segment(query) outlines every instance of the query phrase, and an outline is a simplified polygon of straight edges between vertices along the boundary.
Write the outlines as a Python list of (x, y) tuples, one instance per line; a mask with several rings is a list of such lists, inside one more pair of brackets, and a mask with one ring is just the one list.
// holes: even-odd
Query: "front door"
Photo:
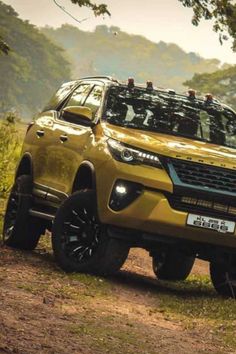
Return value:
[[(53, 146), (49, 154), (50, 172), (50, 177), (48, 181), (48, 186), (52, 193), (55, 190), (68, 194), (71, 190), (75, 176), (81, 163), (84, 159), (86, 149), (93, 145), (94, 135), (92, 128), (82, 124), (80, 119), (77, 123), (63, 120), (62, 115), (58, 111), (58, 117), (54, 123), (53, 132), (54, 137), (53, 140)], [(87, 84), (83, 84), (76, 89), (70, 98), (66, 103), (63, 108), (70, 106), (83, 105), (90, 107), (95, 118), (98, 109), (101, 103), (103, 90), (102, 86)]]

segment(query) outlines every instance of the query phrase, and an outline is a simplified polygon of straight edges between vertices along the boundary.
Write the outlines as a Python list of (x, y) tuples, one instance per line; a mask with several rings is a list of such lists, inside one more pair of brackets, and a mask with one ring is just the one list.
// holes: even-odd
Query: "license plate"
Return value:
[(209, 217), (193, 214), (188, 214), (187, 223), (187, 225), (189, 225), (201, 228), (208, 229), (219, 232), (224, 233), (234, 233), (235, 229), (235, 222), (223, 220), (221, 219)]

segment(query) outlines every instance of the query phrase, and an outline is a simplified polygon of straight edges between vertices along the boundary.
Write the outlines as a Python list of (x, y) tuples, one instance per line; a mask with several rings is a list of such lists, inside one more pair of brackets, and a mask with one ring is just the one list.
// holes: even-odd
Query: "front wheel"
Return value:
[(4, 219), (3, 232), (3, 240), (6, 245), (10, 247), (26, 250), (33, 250), (37, 246), (40, 236), (44, 233), (46, 228), (44, 223), (38, 219), (29, 215), (29, 210), (31, 206), (32, 202), (32, 178), (27, 175), (23, 175), (17, 178), (12, 188), (8, 199), (6, 211)]
[(190, 273), (192, 269), (195, 259), (194, 257), (186, 256), (177, 251), (173, 250), (167, 250), (169, 251), (161, 252), (153, 257), (153, 269), (154, 273), (158, 279), (163, 280), (177, 281), (186, 279)]
[(219, 263), (211, 262), (210, 265), (210, 274), (213, 285), (218, 294), (225, 297), (231, 297), (235, 299), (236, 297), (236, 267), (232, 268), (233, 267), (227, 267), (224, 265)]
[(96, 209), (96, 200), (95, 193), (90, 190), (81, 190), (73, 194), (62, 204), (57, 213), (54, 222), (52, 232), (52, 244), (56, 260), (63, 270), (67, 272), (79, 272), (106, 275), (115, 273), (122, 267), (128, 255), (129, 248), (126, 243), (108, 237), (106, 227), (99, 222)]

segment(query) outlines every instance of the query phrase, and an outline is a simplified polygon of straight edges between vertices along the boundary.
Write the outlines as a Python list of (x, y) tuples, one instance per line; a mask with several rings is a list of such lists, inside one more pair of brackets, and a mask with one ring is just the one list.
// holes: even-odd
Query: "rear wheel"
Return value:
[(62, 269), (68, 272), (80, 272), (106, 275), (115, 273), (122, 267), (128, 255), (129, 249), (128, 245), (119, 240), (108, 238), (106, 227), (99, 222), (97, 215), (95, 193), (90, 190), (81, 190), (71, 195), (62, 205), (57, 212), (54, 222), (52, 232), (52, 243), (55, 257)]
[(3, 233), (3, 237), (4, 243), (8, 246), (15, 248), (27, 250), (33, 250), (37, 245), (40, 237), (45, 231), (45, 225), (38, 219), (29, 215), (29, 210), (31, 206), (32, 202), (32, 178), (27, 175), (23, 175), (17, 178), (12, 188), (9, 196), (4, 220)]
[(210, 265), (210, 274), (213, 285), (216, 291), (222, 296), (236, 298), (236, 266), (234, 269), (231, 267), (227, 267), (224, 265), (219, 263), (211, 262)]
[(161, 280), (170, 280), (172, 281), (185, 280), (191, 272), (195, 259), (194, 257), (186, 256), (174, 250), (169, 251), (161, 252), (153, 257), (153, 270), (157, 278)]

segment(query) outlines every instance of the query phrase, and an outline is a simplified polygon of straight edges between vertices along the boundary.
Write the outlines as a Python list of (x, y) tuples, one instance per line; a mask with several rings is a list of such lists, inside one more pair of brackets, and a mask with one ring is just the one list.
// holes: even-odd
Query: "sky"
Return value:
[(124, 31), (134, 34), (139, 34), (155, 42), (163, 41), (169, 43), (175, 43), (188, 52), (195, 52), (206, 58), (216, 58), (224, 62), (236, 64), (236, 53), (233, 53), (230, 47), (232, 43), (228, 41), (221, 46), (219, 42), (218, 36), (212, 29), (212, 25), (211, 21), (203, 21), (197, 28), (191, 24), (192, 10), (184, 7), (178, 0), (111, 0), (95, 1), (98, 3), (106, 3), (111, 13), (111, 17), (95, 17), (90, 10), (73, 5), (69, 0), (55, 0), (76, 18), (79, 20), (87, 19), (81, 23), (78, 23), (56, 6), (53, 0), (3, 0), (3, 2), (13, 6), (22, 19), (26, 19), (36, 25), (41, 27), (47, 25), (54, 27), (59, 27), (65, 23), (71, 24), (85, 31), (93, 31), (97, 25), (105, 24), (109, 26), (118, 26)]

